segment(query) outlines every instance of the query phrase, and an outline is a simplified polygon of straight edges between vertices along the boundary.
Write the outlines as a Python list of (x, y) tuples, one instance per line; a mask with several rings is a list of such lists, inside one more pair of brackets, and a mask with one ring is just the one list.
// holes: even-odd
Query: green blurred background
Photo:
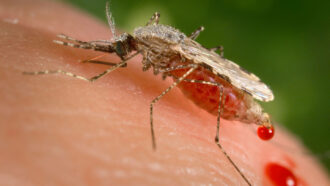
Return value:
[[(330, 61), (330, 1), (319, 2), (307, 0), (210, 0), (171, 0), (163, 1), (141, 0), (137, 1), (131, 0), (111, 0), (111, 9), (118, 28), (131, 33), (135, 27), (144, 25), (155, 11), (161, 12), (160, 23), (174, 26), (188, 35), (201, 25), (206, 28), (197, 40), (206, 47), (224, 46), (225, 57), (237, 63), (256, 74), (267, 84), (271, 87), (275, 95), (275, 101), (263, 105), (266, 111), (270, 113), (275, 121), (283, 125), (300, 137), (305, 144), (316, 154), (329, 154), (330, 141), (328, 137), (330, 133), (329, 101)], [(100, 19), (106, 21), (105, 14), (105, 0), (65, 0), (89, 12)], [(329, 157), (321, 159), (329, 170), (330, 164)]]

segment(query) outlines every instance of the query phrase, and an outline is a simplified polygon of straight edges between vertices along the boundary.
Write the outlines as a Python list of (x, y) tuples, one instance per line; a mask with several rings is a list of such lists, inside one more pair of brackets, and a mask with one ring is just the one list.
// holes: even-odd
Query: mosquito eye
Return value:
[(120, 56), (126, 55), (123, 53), (125, 53), (124, 46), (122, 42), (117, 42), (116, 45), (116, 53)]

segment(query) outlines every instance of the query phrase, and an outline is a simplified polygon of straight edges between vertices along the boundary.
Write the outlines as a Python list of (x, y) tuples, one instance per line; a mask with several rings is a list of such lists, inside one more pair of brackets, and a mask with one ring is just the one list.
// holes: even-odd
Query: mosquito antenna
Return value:
[(112, 14), (110, 10), (110, 1), (109, 1), (107, 2), (106, 3), (106, 12), (107, 20), (111, 30), (113, 37), (114, 38), (118, 37), (117, 36), (115, 30), (115, 22), (112, 16)]

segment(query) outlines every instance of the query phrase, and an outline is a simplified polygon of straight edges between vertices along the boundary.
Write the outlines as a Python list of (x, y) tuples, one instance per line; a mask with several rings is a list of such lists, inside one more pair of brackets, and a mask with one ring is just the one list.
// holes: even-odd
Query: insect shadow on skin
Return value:
[[(85, 77), (61, 70), (49, 70), (33, 72), (22, 72), (27, 75), (58, 74), (62, 74), (83, 80), (91, 82), (95, 81), (107, 74), (121, 67), (126, 67), (129, 60), (139, 54), (142, 54), (143, 58), (142, 63), (143, 72), (152, 68), (155, 75), (161, 73), (164, 79), (169, 76), (174, 78), (174, 83), (150, 102), (150, 124), (153, 150), (157, 149), (153, 123), (153, 107), (162, 97), (175, 87), (179, 85), (184, 94), (202, 108), (217, 116), (217, 120), (215, 142), (225, 156), (248, 185), (252, 185), (251, 183), (226, 152), (220, 143), (219, 137), (220, 127), (220, 116), (225, 119), (232, 120), (238, 120), (247, 123), (254, 123), (259, 125), (258, 134), (261, 138), (271, 132), (273, 135), (273, 129), (268, 114), (263, 112), (261, 107), (253, 98), (263, 101), (270, 101), (274, 99), (273, 93), (258, 77), (223, 57), (223, 47), (220, 46), (212, 49), (206, 49), (194, 40), (198, 37), (200, 33), (204, 28), (200, 27), (189, 36), (170, 26), (159, 24), (160, 13), (155, 12), (145, 26), (136, 28), (133, 35), (126, 33), (120, 35), (116, 35), (115, 26), (109, 6), (107, 2), (106, 9), (107, 19), (113, 36), (112, 40), (81, 41), (62, 34), (58, 35), (57, 37), (67, 41), (53, 40), (58, 44), (76, 48), (89, 49), (106, 53), (96, 57), (82, 62), (89, 63), (108, 65), (112, 67), (99, 74), (90, 78)], [(207, 99), (211, 103), (201, 105), (202, 99), (198, 99), (189, 86), (195, 86), (194, 89), (202, 89), (213, 93), (214, 99)], [(123, 60), (118, 63), (107, 62), (96, 60), (109, 53), (114, 53)], [(220, 50), (220, 55), (215, 51)], [(266, 137), (270, 139), (272, 135)], [(213, 108), (209, 108), (210, 104)]]

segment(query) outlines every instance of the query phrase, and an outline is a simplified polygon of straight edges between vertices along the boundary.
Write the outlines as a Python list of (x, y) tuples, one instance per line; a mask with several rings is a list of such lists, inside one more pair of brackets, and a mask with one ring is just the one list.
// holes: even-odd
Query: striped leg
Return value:
[(71, 41), (81, 44), (87, 44), (89, 43), (84, 41), (78, 40), (76, 39), (66, 35), (62, 34), (58, 34), (57, 37), (63, 39), (70, 41)]
[(186, 65), (180, 65), (167, 68), (161, 69), (159, 71), (160, 73), (164, 73), (176, 70), (183, 69), (193, 68), (197, 65), (193, 64), (190, 64)]
[[(195, 64), (189, 64), (187, 65), (180, 65), (176, 66), (163, 69), (157, 69), (157, 74), (160, 73), (164, 73), (176, 70), (182, 69), (186, 69), (195, 67)], [(101, 65), (104, 65), (113, 66), (117, 64), (118, 63), (107, 62), (94, 60), (99, 58), (105, 55), (101, 55), (91, 59), (82, 61), (84, 63), (103, 64)], [(127, 64), (124, 65), (120, 67), (127, 67)], [(157, 68), (156, 66), (155, 69)]]
[(171, 90), (175, 87), (181, 82), (190, 74), (196, 69), (198, 68), (198, 65), (194, 65), (194, 67), (190, 68), (184, 75), (180, 77), (169, 87), (158, 96), (154, 99), (152, 101), (150, 105), (150, 125), (151, 129), (152, 145), (153, 149), (156, 150), (156, 143), (154, 131), (153, 122), (153, 108), (155, 103), (156, 103), (165, 95)]
[[(219, 101), (217, 119), (217, 126), (216, 133), (215, 142), (220, 149), (228, 160), (233, 166), (235, 169), (249, 186), (251, 186), (252, 185), (246, 177), (238, 167), (235, 163), (230, 157), (220, 143), (219, 137), (220, 129), (220, 117), (224, 106), (224, 102), (223, 87), (222, 85), (214, 82), (212, 82), (200, 80), (185, 79), (182, 81), (193, 83), (197, 83), (204, 84), (212, 86), (217, 86), (220, 90)], [(177, 79), (179, 78), (175, 77), (173, 78)]]
[(162, 73), (162, 79), (165, 80), (167, 76), (172, 76), (172, 75), (168, 73), (168, 72), (176, 70), (185, 69), (189, 69), (194, 67), (196, 65), (194, 64), (189, 64), (185, 65), (180, 65), (167, 68), (165, 68), (159, 67), (161, 68), (154, 67), (154, 74)]
[(83, 43), (76, 44), (62, 41), (57, 40), (53, 40), (54, 43), (66, 46), (69, 46), (75, 48), (90, 49), (94, 49), (95, 47), (88, 43), (87, 42), (83, 44)]
[(128, 60), (132, 58), (138, 54), (138, 52), (137, 52), (121, 62), (116, 64), (110, 68), (103, 72), (93, 77), (89, 78), (88, 78), (74, 74), (70, 72), (68, 72), (61, 70), (49, 70), (33, 72), (23, 72), (24, 75), (36, 75), (53, 74), (63, 74), (67, 76), (73, 77), (79, 79), (91, 82), (95, 81), (105, 75), (115, 70), (120, 67), (125, 66), (128, 61)]
[(57, 35), (58, 38), (64, 39), (66, 40), (75, 42), (81, 44), (95, 44), (99, 43), (106, 44), (112, 44), (112, 42), (108, 40), (99, 40), (87, 41), (89, 42), (78, 40), (69, 36), (62, 34)]
[(57, 40), (53, 40), (54, 43), (75, 48), (90, 49), (97, 51), (107, 52), (110, 53), (115, 52), (115, 50), (113, 47), (113, 46), (112, 42), (105, 40), (89, 41), (89, 42), (78, 40), (69, 36), (62, 34), (60, 34), (56, 37), (72, 42), (68, 42)]

